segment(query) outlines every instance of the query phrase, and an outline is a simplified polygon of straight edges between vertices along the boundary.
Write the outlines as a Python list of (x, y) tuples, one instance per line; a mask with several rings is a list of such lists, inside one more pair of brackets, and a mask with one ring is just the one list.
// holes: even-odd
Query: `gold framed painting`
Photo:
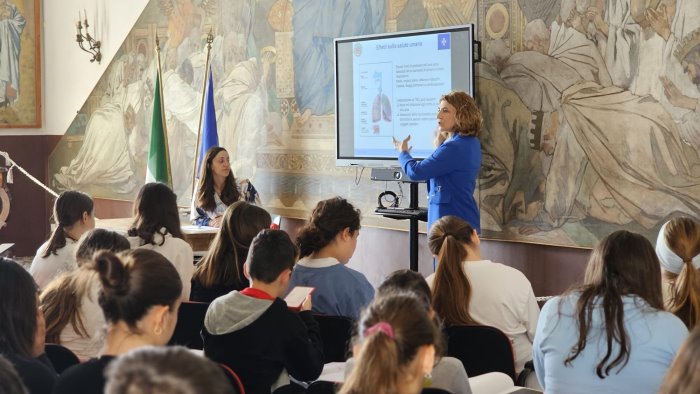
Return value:
[(40, 0), (0, 0), (0, 128), (38, 128), (42, 124), (41, 81)]

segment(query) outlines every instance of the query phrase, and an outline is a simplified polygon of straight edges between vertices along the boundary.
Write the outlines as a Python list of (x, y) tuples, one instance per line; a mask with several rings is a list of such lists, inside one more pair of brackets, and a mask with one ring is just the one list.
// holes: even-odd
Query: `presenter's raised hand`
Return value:
[(401, 152), (409, 152), (412, 148), (412, 146), (409, 146), (408, 143), (410, 141), (411, 135), (408, 135), (406, 138), (400, 141), (392, 137), (393, 142), (396, 149)]

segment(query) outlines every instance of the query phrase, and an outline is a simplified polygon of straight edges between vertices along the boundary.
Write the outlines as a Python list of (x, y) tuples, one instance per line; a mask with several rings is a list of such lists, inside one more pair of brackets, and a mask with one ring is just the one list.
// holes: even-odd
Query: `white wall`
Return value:
[[(37, 129), (0, 129), (0, 136), (13, 135), (64, 134), (72, 121), (121, 45), (124, 39), (142, 12), (149, 0), (42, 0), (42, 89), (43, 102), (42, 127)], [(86, 10), (90, 26), (90, 34), (102, 42), (102, 64), (89, 63), (90, 55), (79, 49), (75, 39), (78, 10)]]

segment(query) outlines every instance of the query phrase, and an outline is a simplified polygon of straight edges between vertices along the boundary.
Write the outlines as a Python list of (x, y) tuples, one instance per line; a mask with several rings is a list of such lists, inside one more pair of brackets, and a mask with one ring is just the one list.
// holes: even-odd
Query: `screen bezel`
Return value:
[[(340, 99), (338, 77), (338, 50), (339, 44), (344, 44), (365, 41), (382, 40), (387, 38), (417, 36), (420, 35), (432, 35), (449, 32), (467, 32), (469, 36), (469, 40), (472, 49), (467, 51), (466, 65), (468, 66), (471, 78), (468, 78), (468, 87), (467, 91), (473, 98), (474, 94), (475, 79), (474, 72), (474, 38), (475, 36), (473, 23), (464, 25), (436, 28), (405, 31), (400, 32), (384, 33), (360, 36), (337, 38), (334, 41), (334, 60), (335, 94), (335, 144), (336, 166), (341, 167), (355, 166), (362, 167), (378, 168), (385, 167), (398, 167), (398, 151), (394, 157), (348, 156), (341, 156), (340, 141), (339, 135), (340, 129), (340, 120), (338, 108)], [(415, 157), (419, 160), (423, 157)]]

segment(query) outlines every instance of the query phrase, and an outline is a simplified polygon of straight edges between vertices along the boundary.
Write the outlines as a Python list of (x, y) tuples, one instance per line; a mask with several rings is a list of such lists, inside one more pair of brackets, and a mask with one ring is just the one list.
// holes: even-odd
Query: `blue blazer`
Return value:
[(481, 165), (481, 149), (478, 137), (456, 134), (441, 145), (427, 158), (421, 161), (414, 160), (408, 152), (400, 152), (399, 161), (404, 172), (413, 180), (428, 180), (428, 230), (433, 223), (442, 216), (451, 215), (457, 216), (465, 220), (480, 233), (480, 216), (478, 206), (474, 196), (476, 181)]

